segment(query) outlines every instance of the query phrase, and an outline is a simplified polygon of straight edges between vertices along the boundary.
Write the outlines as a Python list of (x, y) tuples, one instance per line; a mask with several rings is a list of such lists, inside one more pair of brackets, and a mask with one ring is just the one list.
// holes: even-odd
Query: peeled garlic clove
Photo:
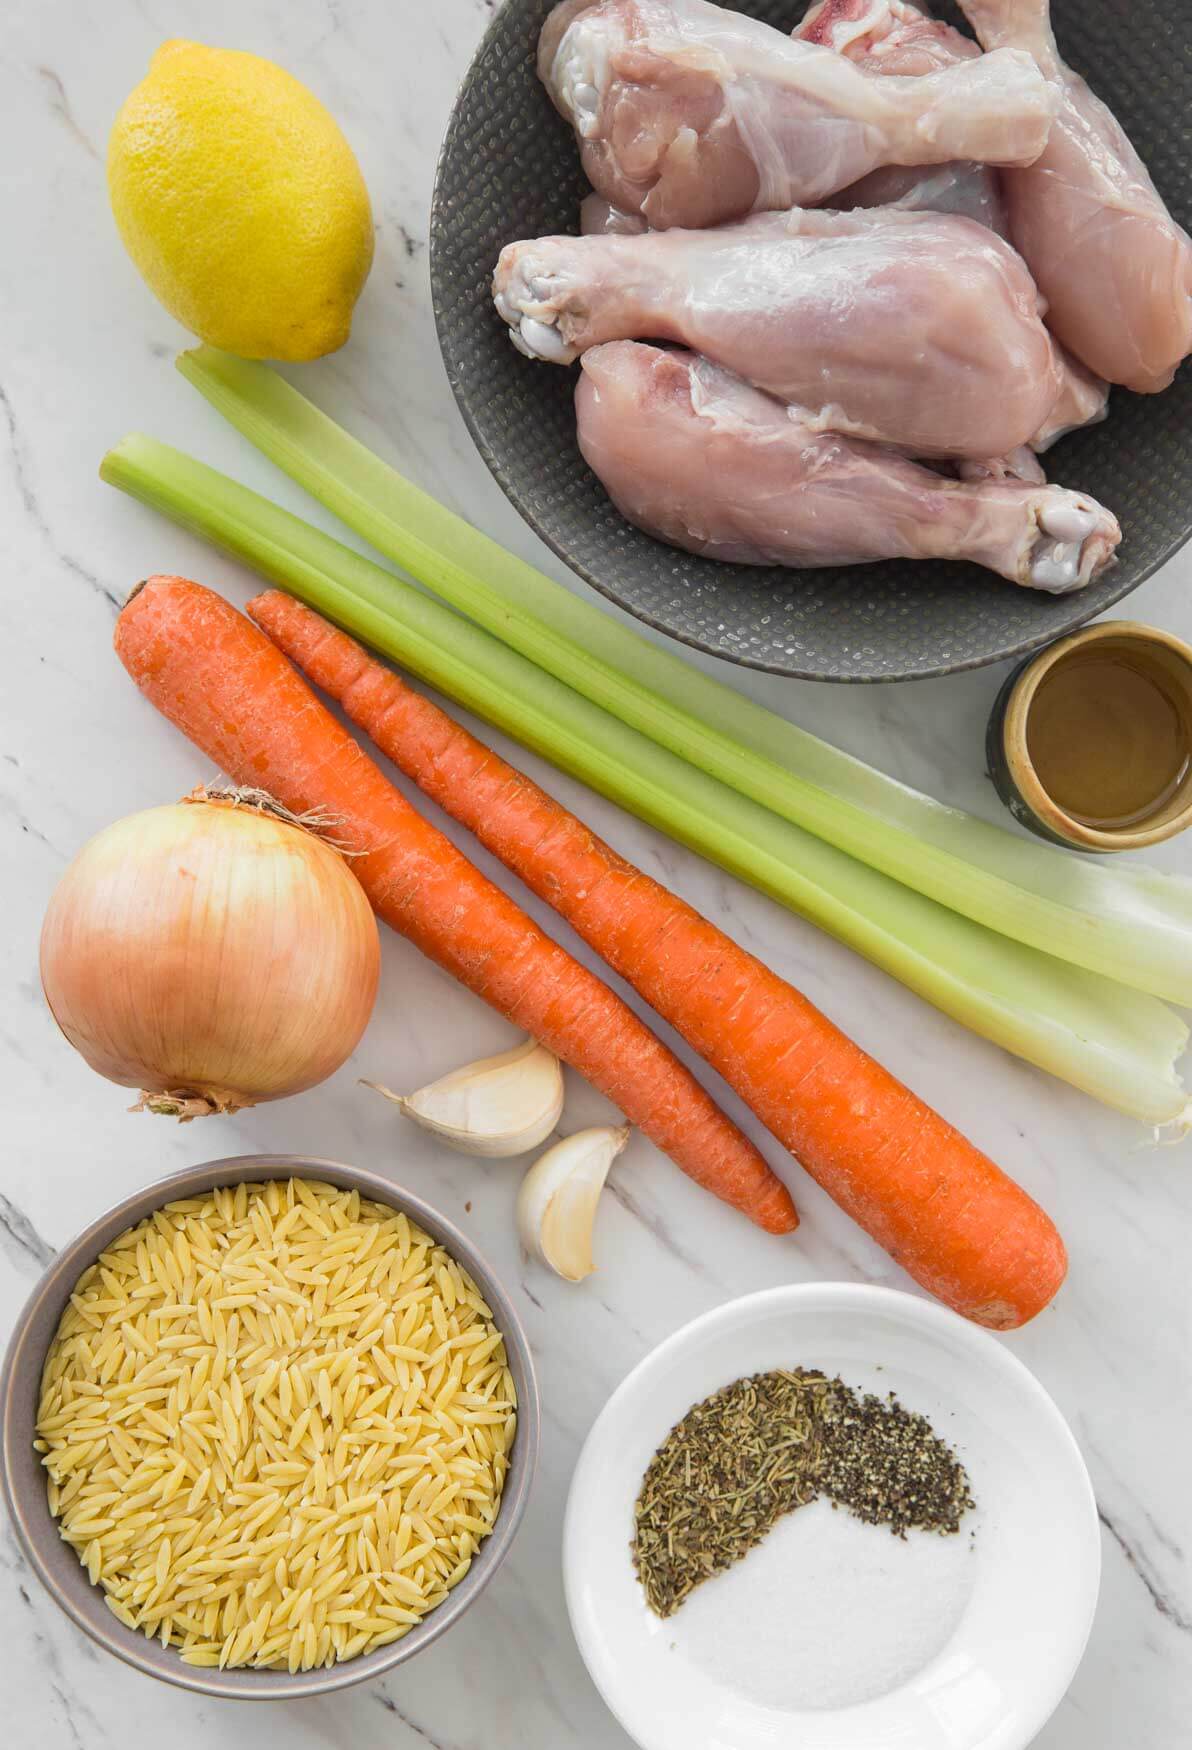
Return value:
[(470, 1063), (405, 1097), (373, 1082), (363, 1083), (395, 1103), (404, 1114), (460, 1152), (488, 1158), (511, 1157), (540, 1145), (557, 1125), (563, 1109), (564, 1087), (560, 1060), (531, 1037), (514, 1049), (489, 1058)]
[(582, 1131), (550, 1147), (527, 1171), (518, 1194), (517, 1215), (519, 1233), (523, 1246), (567, 1281), (578, 1282), (594, 1270), (591, 1243), (597, 1205), (612, 1162), (626, 1146), (631, 1128), (597, 1127)]

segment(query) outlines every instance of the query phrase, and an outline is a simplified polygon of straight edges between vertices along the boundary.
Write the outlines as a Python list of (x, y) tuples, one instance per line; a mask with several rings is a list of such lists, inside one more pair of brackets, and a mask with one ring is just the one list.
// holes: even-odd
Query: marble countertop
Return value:
[[(273, 1108), (180, 1128), (126, 1114), (124, 1093), (99, 1081), (63, 1044), (41, 999), (35, 954), (42, 910), (66, 862), (90, 834), (118, 816), (178, 796), (211, 774), (202, 759), (143, 705), (110, 652), (113, 615), (132, 582), (154, 570), (187, 572), (244, 601), (247, 575), (98, 483), (102, 450), (134, 427), (177, 443), (313, 517), (312, 506), (238, 440), (170, 367), (185, 337), (143, 286), (117, 241), (105, 193), (103, 151), (112, 116), (164, 37), (188, 35), (276, 58), (323, 96), (357, 148), (376, 206), (379, 251), (348, 348), (303, 374), (329, 409), (489, 533), (565, 578), (498, 493), (457, 417), (434, 344), (424, 242), (434, 160), (454, 90), (492, 10), (488, 0), (117, 0), (42, 0), (9, 15), (0, 47), (5, 272), (0, 277), (0, 524), (4, 531), (0, 808), (5, 926), (0, 942), (4, 1142), (0, 1172), (0, 1333), (6, 1331), (51, 1253), (106, 1205), (153, 1177), (214, 1155), (294, 1150), (345, 1158), (400, 1179), (473, 1232), (518, 1297), (538, 1357), (545, 1412), (542, 1464), (526, 1527), (490, 1590), (450, 1636), (395, 1674), (318, 1703), (216, 1705), (140, 1677), (98, 1651), (69, 1625), (26, 1568), (7, 1525), (0, 1527), (0, 1633), (6, 1742), (18, 1750), (99, 1750), (128, 1742), (298, 1750), (624, 1750), (628, 1743), (589, 1683), (566, 1624), (559, 1567), (560, 1520), (576, 1451), (610, 1390), (651, 1346), (692, 1316), (752, 1287), (838, 1277), (907, 1286), (898, 1269), (806, 1180), (795, 1187), (805, 1222), (796, 1241), (779, 1246), (706, 1198), (638, 1138), (599, 1217), (599, 1273), (580, 1289), (554, 1281), (519, 1259), (511, 1218), (516, 1168), (449, 1155), (355, 1086), (360, 1073), (407, 1085), (511, 1041), (509, 1028), (395, 937), (386, 940), (378, 1013), (354, 1060), (322, 1088)], [(1103, 1526), (1104, 1587), (1091, 1645), (1071, 1692), (1036, 1742), (1040, 1750), (1178, 1750), (1192, 1715), (1192, 1583), (1189, 1237), (1192, 1147), (1158, 1149), (1134, 1126), (967, 1034), (833, 941), (514, 749), (512, 755), (621, 849), (762, 955), (1017, 1176), (1054, 1216), (1071, 1245), (1071, 1278), (1055, 1307), (1009, 1341), (1068, 1415), (1093, 1473)], [(982, 764), (982, 730), (1001, 669), (906, 687), (834, 690), (723, 668), (717, 671), (789, 716), (941, 797), (999, 817)], [(1192, 550), (1130, 598), (1128, 612), (1192, 636)], [(601, 1098), (572, 1084), (568, 1124), (600, 1120)], [(729, 1094), (717, 1091), (776, 1162), (781, 1153)], [(1191, 869), (1192, 838), (1154, 860)]]

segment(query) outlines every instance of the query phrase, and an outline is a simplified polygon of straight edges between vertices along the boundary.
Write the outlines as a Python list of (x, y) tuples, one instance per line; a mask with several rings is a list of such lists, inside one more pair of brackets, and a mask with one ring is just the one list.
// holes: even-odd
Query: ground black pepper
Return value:
[(820, 1437), (819, 1492), (869, 1524), (885, 1525), (903, 1538), (908, 1527), (954, 1535), (964, 1512), (974, 1505), (964, 1468), (950, 1448), (938, 1437), (925, 1417), (905, 1409), (892, 1392), (884, 1401), (872, 1395), (860, 1395), (836, 1381), (827, 1397)]
[(796, 1368), (742, 1378), (691, 1408), (649, 1462), (635, 1508), (633, 1559), (650, 1607), (663, 1618), (672, 1614), (696, 1585), (740, 1559), (765, 1536), (779, 1518), (820, 1496), (903, 1538), (909, 1527), (952, 1535), (973, 1503), (964, 1467), (923, 1416), (905, 1410), (892, 1392), (884, 1401), (817, 1372)]

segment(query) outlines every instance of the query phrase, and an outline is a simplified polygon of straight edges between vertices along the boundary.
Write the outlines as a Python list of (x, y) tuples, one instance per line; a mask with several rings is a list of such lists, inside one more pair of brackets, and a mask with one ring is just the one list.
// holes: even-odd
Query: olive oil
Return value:
[(1101, 830), (1122, 830), (1143, 825), (1173, 800), (1187, 776), (1192, 755), (1192, 726), (1178, 696), (1160, 667), (1127, 648), (1105, 641), (1092, 644), (1059, 661), (1042, 677), (1031, 704), (1026, 733), (1028, 755), (1041, 785), (1055, 804), (1079, 824)]

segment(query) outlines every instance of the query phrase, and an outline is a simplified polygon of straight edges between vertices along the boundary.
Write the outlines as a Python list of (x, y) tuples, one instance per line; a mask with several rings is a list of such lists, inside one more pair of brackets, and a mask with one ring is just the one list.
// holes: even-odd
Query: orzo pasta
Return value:
[(516, 1422), (515, 1393), (500, 1332), (475, 1285), (449, 1254), (399, 1212), (323, 1182), (295, 1179), (225, 1187), (165, 1206), (117, 1237), (78, 1281), (46, 1359), (37, 1426), (51, 1509), (115, 1616), (203, 1666), (316, 1667), (348, 1659), (402, 1637), (458, 1583), (496, 1519)]

